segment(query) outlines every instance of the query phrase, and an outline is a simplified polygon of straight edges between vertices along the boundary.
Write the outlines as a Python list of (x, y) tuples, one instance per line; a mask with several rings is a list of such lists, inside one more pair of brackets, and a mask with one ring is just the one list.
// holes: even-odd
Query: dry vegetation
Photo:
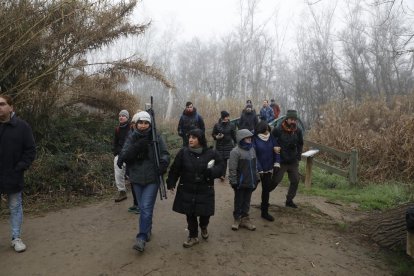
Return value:
[(357, 148), (359, 155), (359, 162), (358, 171), (360, 179), (377, 181), (390, 179), (408, 182), (414, 180), (414, 144), (411, 139), (414, 135), (414, 95), (407, 96), (396, 96), (388, 104), (384, 100), (372, 99), (367, 99), (357, 107), (349, 102), (341, 102), (328, 105), (322, 111), (319, 119), (313, 126), (307, 135), (308, 139), (339, 150), (349, 151), (353, 148)]

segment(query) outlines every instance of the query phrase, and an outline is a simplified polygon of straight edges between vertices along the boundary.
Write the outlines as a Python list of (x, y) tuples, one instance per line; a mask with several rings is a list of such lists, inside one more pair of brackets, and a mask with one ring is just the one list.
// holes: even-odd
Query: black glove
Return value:
[(161, 159), (159, 165), (159, 174), (162, 175), (166, 173), (168, 168), (168, 164), (165, 160)]

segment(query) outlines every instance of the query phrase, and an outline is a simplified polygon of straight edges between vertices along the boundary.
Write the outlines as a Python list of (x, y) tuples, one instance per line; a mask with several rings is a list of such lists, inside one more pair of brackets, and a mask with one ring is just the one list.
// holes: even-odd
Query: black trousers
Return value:
[(233, 215), (234, 219), (240, 219), (249, 215), (250, 204), (252, 195), (253, 189), (249, 188), (239, 188), (241, 189), (234, 188), (235, 195), (234, 196), (234, 208)]
[(268, 172), (266, 173), (260, 174), (260, 175), (262, 186), (261, 201), (262, 207), (268, 206), (269, 204), (270, 192), (276, 187), (271, 187), (272, 185), (272, 173)]
[[(191, 238), (195, 238), (198, 237), (198, 226), (200, 226), (200, 228), (207, 228), (207, 227), (209, 223), (210, 216), (200, 216), (190, 215), (186, 215), (187, 219), (189, 233), (189, 237)], [(199, 221), (198, 223), (198, 219), (199, 217)]]

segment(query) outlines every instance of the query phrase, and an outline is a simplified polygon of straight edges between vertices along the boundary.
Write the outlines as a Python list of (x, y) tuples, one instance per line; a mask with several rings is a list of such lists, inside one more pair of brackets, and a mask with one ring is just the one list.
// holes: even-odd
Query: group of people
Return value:
[[(274, 222), (274, 218), (269, 212), (269, 195), (281, 181), (286, 172), (290, 181), (285, 207), (298, 208), (293, 200), (297, 191), (299, 180), (299, 172), (298, 168), (303, 146), (303, 133), (297, 125), (298, 116), (296, 110), (288, 110), (282, 123), (272, 129), (268, 124), (280, 115), (280, 107), (274, 112), (275, 104), (273, 99), (270, 107), (266, 99), (258, 117), (253, 109), (251, 101), (248, 101), (239, 121), (238, 130), (230, 121), (230, 114), (226, 111), (221, 111), (219, 120), (213, 127), (212, 136), (215, 142), (215, 148), (208, 147), (203, 118), (197, 111), (192, 102), (187, 102), (178, 124), (177, 130), (183, 141), (183, 145), (177, 154), (168, 172), (166, 181), (167, 187), (175, 196), (172, 209), (176, 212), (186, 215), (187, 227), (189, 235), (182, 245), (187, 248), (199, 243), (199, 231), (203, 239), (209, 239), (208, 227), (210, 218), (215, 212), (215, 203), (214, 180), (219, 179), (224, 182), (228, 165), (228, 180), (234, 192), (234, 202), (232, 230), (243, 228), (250, 230), (256, 229), (249, 216), (251, 196), (260, 182), (262, 186), (261, 197), (261, 218)], [(153, 210), (158, 189), (156, 177), (166, 173), (170, 160), (170, 155), (164, 142), (161, 137), (156, 137), (160, 144), (159, 167), (151, 151), (154, 150), (151, 130), (153, 118), (145, 111), (141, 111), (134, 115), (132, 126), (128, 123), (129, 113), (123, 109), (119, 114), (119, 125), (115, 131), (114, 146), (114, 159), (116, 180), (121, 178), (124, 169), (131, 184), (135, 204), (140, 212), (139, 229), (133, 248), (143, 253), (151, 235)], [(119, 192), (115, 202), (126, 199), (125, 184), (121, 185), (117, 182)], [(123, 178), (119, 183), (126, 183)]]

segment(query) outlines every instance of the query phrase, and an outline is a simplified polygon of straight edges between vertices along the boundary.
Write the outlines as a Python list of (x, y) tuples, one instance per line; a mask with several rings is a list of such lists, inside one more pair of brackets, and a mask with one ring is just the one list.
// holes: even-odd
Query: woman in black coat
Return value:
[(198, 243), (198, 226), (200, 226), (202, 239), (208, 239), (208, 234), (207, 227), (209, 223), (210, 216), (214, 215), (215, 205), (214, 179), (220, 177), (223, 173), (223, 162), (219, 154), (214, 150), (207, 147), (207, 142), (203, 131), (199, 129), (194, 129), (189, 132), (189, 145), (181, 149), (178, 153), (169, 171), (167, 182), (167, 189), (174, 191), (177, 181), (179, 182), (173, 206), (173, 211), (186, 215), (188, 224), (189, 236), (187, 240), (182, 245), (187, 248)]
[(224, 182), (227, 168), (227, 160), (229, 159), (230, 153), (236, 144), (236, 133), (235, 126), (230, 123), (230, 114), (226, 111), (221, 111), (221, 117), (218, 123), (215, 124), (212, 133), (213, 138), (216, 142), (216, 149), (224, 161), (224, 165), (223, 174), (220, 178)]

